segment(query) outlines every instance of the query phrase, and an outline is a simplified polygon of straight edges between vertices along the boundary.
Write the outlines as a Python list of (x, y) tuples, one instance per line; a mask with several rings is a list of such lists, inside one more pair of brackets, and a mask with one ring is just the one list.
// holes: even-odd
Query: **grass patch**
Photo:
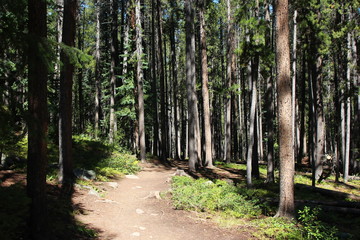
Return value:
[[(73, 136), (73, 155), (74, 167), (89, 170), (95, 171), (98, 181), (107, 181), (110, 179), (119, 178), (127, 174), (134, 174), (141, 170), (141, 169), (135, 155), (125, 152), (121, 152), (113, 146), (102, 141), (93, 139), (84, 135)], [(58, 146), (49, 143), (49, 158), (51, 163), (56, 164), (58, 161)], [(58, 169), (56, 168), (50, 168), (47, 175), (47, 181), (52, 182), (57, 180)]]
[(258, 239), (269, 239), (288, 240), (303, 239), (301, 229), (297, 225), (295, 221), (290, 221), (286, 219), (280, 218), (267, 217), (262, 219), (255, 220), (250, 223), (250, 226), (254, 227), (258, 230), (252, 235)]
[(247, 200), (244, 196), (240, 195), (237, 187), (231, 185), (224, 181), (218, 180), (215, 183), (205, 179), (199, 178), (201, 179), (196, 180), (186, 177), (174, 176), (172, 182), (172, 198), (175, 208), (179, 209), (192, 210), (203, 212), (216, 213), (222, 213), (225, 215), (238, 218), (250, 218), (259, 215), (261, 212), (260, 208), (256, 205), (256, 202)]

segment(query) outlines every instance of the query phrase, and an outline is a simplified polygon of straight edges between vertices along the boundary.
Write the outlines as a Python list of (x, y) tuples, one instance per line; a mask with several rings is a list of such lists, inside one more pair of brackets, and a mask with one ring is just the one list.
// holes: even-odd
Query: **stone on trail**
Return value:
[(116, 188), (118, 187), (118, 183), (116, 182), (107, 182), (108, 186), (109, 186), (115, 189)]
[(139, 232), (135, 232), (131, 234), (131, 236), (138, 237), (140, 236), (140, 233)]
[(89, 170), (78, 168), (77, 168), (73, 170), (73, 172), (76, 177), (76, 178), (86, 180), (86, 181), (93, 180), (96, 178), (96, 174), (93, 170)]
[(175, 173), (171, 174), (171, 176), (183, 176), (192, 177), (184, 171), (185, 170), (177, 169)]
[(94, 195), (98, 197), (100, 197), (100, 194), (96, 191), (94, 189), (90, 189), (88, 193), (90, 195)]
[(117, 202), (109, 199), (105, 199), (103, 200), (96, 200), (95, 202), (109, 203), (119, 203)]
[(150, 191), (150, 192), (147, 196), (142, 199), (145, 199), (152, 198), (161, 199), (160, 192), (161, 191)]
[(136, 209), (136, 213), (139, 214), (143, 214), (145, 212), (141, 209)]
[(125, 175), (126, 178), (131, 179), (139, 179), (139, 177), (135, 175)]

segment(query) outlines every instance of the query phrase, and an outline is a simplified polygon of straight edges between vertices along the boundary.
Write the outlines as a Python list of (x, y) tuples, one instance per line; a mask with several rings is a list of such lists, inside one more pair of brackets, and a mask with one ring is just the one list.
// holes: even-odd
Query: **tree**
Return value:
[(74, 69), (74, 65), (71, 61), (70, 51), (65, 52), (65, 50), (75, 46), (76, 22), (77, 0), (64, 0), (64, 11), (63, 34), (62, 40), (64, 45), (61, 54), (61, 58), (63, 65), (60, 75), (60, 91), (59, 114), (59, 163), (60, 169), (59, 176), (59, 180), (63, 185), (64, 192), (68, 194), (73, 182), (73, 170), (72, 147), (72, 90)]
[(196, 165), (198, 161), (198, 152), (196, 128), (198, 112), (197, 105), (196, 87), (195, 68), (195, 45), (194, 22), (194, 15), (193, 0), (186, 0), (184, 4), (185, 19), (186, 41), (186, 78), (187, 94), (188, 104), (189, 126), (188, 133), (189, 143), (188, 147), (189, 157), (189, 167), (190, 171), (196, 171)]
[(118, 48), (118, 20), (117, 22), (118, 16), (118, 0), (110, 0), (111, 23), (111, 27), (110, 50), (111, 55), (110, 76), (110, 116), (109, 125), (110, 123), (109, 130), (109, 142), (113, 144), (117, 129), (117, 122), (115, 112), (115, 107), (116, 85), (116, 79), (118, 63), (119, 62), (118, 57), (119, 53)]
[(212, 158), (212, 138), (211, 133), (210, 110), (209, 96), (208, 81), (208, 67), (207, 57), (206, 34), (205, 23), (204, 10), (205, 6), (204, 0), (198, 1), (199, 7), (200, 33), (201, 60), (202, 80), (202, 91), (204, 118), (205, 145), (205, 166), (209, 167), (213, 167)]
[(157, 83), (156, 78), (157, 80), (156, 63), (156, 50), (155, 45), (157, 37), (156, 32), (155, 24), (156, 6), (155, 0), (151, 0), (152, 12), (151, 27), (152, 31), (151, 42), (151, 55), (152, 59), (151, 63), (152, 71), (152, 83), (151, 88), (153, 96), (153, 120), (154, 124), (153, 131), (153, 153), (156, 157), (158, 155), (159, 137), (159, 124), (158, 117), (157, 88)]
[(48, 115), (47, 100), (47, 87), (48, 61), (44, 53), (47, 48), (47, 6), (46, 1), (42, 1), (28, 0), (28, 14), (29, 20), (28, 24), (29, 34), (28, 59), (28, 93), (29, 109), (28, 132), (28, 156), (27, 179), (27, 194), (31, 199), (29, 225), (31, 239), (48, 239), (46, 198), (45, 188), (46, 184), (47, 148)]
[(278, 217), (294, 218), (294, 157), (292, 132), (291, 99), (290, 58), (289, 36), (288, 15), (288, 0), (276, 0), (276, 17), (277, 21), (276, 28), (276, 46), (277, 68), (277, 80), (278, 102), (279, 131), (280, 163), (280, 197), (279, 208), (276, 215)]
[(165, 72), (163, 56), (163, 42), (162, 38), (163, 36), (161, 6), (161, 1), (157, 0), (157, 22), (158, 50), (157, 54), (158, 58), (158, 73), (160, 77), (160, 98), (161, 98), (160, 102), (161, 136), (161, 157), (162, 161), (166, 161), (166, 160), (168, 156), (167, 141), (168, 136), (167, 138), (168, 133), (166, 125), (167, 125), (167, 105), (165, 99)]
[[(227, 74), (226, 86), (229, 90), (232, 85), (234, 69), (235, 60), (234, 49), (234, 33), (232, 19), (232, 11), (231, 0), (227, 0), (226, 5), (227, 3), (227, 30), (228, 34), (227, 39)], [(226, 95), (225, 105), (226, 103), (225, 112), (226, 110), (225, 117), (225, 140), (224, 144), (225, 148), (224, 153), (224, 160), (228, 163), (230, 163), (231, 157), (231, 110), (232, 112), (231, 105), (231, 99), (232, 95), (230, 92), (228, 97)]]
[(146, 162), (146, 155), (145, 136), (144, 103), (143, 83), (144, 79), (143, 74), (143, 63), (142, 59), (143, 57), (142, 34), (140, 0), (135, 0), (135, 11), (136, 25), (135, 29), (136, 33), (135, 39), (136, 43), (136, 53), (137, 59), (136, 74), (138, 101), (138, 113), (139, 135), (140, 159), (142, 162)]
[(94, 133), (95, 138), (98, 138), (100, 119), (100, 101), (101, 97), (100, 96), (101, 92), (100, 73), (101, 75), (100, 68), (100, 55), (100, 30), (101, 32), (100, 23), (100, 2), (99, 0), (95, 0), (96, 24), (96, 34), (95, 55), (95, 100), (94, 98), (95, 104), (95, 113), (94, 120), (95, 124), (94, 129), (95, 135)]

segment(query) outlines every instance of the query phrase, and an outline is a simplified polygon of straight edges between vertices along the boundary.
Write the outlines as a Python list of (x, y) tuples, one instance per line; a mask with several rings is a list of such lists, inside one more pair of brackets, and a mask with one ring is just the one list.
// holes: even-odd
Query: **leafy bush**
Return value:
[(243, 196), (239, 194), (238, 189), (224, 181), (218, 180), (214, 183), (206, 179), (200, 179), (196, 180), (186, 177), (174, 176), (172, 182), (172, 197), (174, 205), (177, 209), (181, 209), (203, 211), (214, 213), (215, 212), (222, 212), (229, 216), (238, 218), (245, 217), (251, 217), (259, 215), (261, 211), (259, 207), (255, 205), (255, 202), (246, 200)]
[(317, 219), (320, 211), (320, 208), (317, 207), (312, 209), (309, 207), (305, 206), (303, 210), (299, 210), (299, 219), (300, 221), (303, 226), (302, 231), (303, 229), (303, 235), (305, 239), (318, 240), (334, 240), (338, 239), (336, 236), (337, 230), (335, 226), (331, 227)]

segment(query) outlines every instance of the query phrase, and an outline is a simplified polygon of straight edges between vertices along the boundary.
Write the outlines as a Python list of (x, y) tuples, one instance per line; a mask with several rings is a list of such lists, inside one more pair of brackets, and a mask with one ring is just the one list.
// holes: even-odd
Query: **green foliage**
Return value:
[(17, 126), (17, 124), (14, 124), (14, 119), (7, 107), (0, 105), (0, 137), (1, 135), (0, 142), (0, 152), (1, 152), (9, 156), (11, 155), (25, 158), (27, 154), (27, 137), (23, 136), (20, 126)]
[(212, 213), (221, 212), (228, 216), (240, 218), (247, 217), (253, 217), (260, 214), (260, 208), (255, 205), (255, 201), (247, 201), (244, 196), (240, 195), (237, 188), (224, 181), (218, 180), (214, 183), (206, 179), (200, 179), (196, 180), (186, 177), (181, 177), (175, 176), (172, 181), (172, 198), (174, 202), (174, 206), (178, 209), (194, 210), (199, 211), (204, 211)]
[(108, 178), (113, 178), (120, 177), (125, 174), (133, 174), (137, 173), (141, 169), (135, 156), (129, 154), (116, 152), (109, 158), (105, 159), (99, 163), (98, 167), (95, 168), (95, 170), (99, 175), (103, 177), (103, 180), (106, 180)]
[(286, 219), (269, 217), (270, 218), (259, 219), (261, 220), (255, 220), (251, 222), (251, 226), (256, 227), (258, 231), (255, 232), (254, 235), (257, 239), (266, 239), (289, 240), (299, 240), (304, 239), (302, 236), (302, 231), (298, 227), (294, 221), (290, 221)]
[(320, 213), (320, 208), (317, 207), (312, 209), (309, 207), (305, 206), (303, 210), (299, 210), (299, 219), (303, 227), (302, 228), (303, 235), (305, 239), (318, 240), (334, 240), (338, 239), (338, 237), (336, 237), (337, 230), (335, 226), (331, 227), (322, 222), (318, 219), (319, 211)]
[(120, 152), (114, 149), (115, 148), (111, 145), (106, 144), (99, 140), (95, 140), (88, 136), (84, 135), (77, 135), (73, 137), (73, 150), (74, 160), (76, 167), (87, 169), (95, 170), (96, 173), (99, 180), (108, 180), (109, 178), (113, 178), (120, 177), (125, 174), (133, 174), (139, 171), (140, 167), (137, 160), (135, 156), (125, 152)]

